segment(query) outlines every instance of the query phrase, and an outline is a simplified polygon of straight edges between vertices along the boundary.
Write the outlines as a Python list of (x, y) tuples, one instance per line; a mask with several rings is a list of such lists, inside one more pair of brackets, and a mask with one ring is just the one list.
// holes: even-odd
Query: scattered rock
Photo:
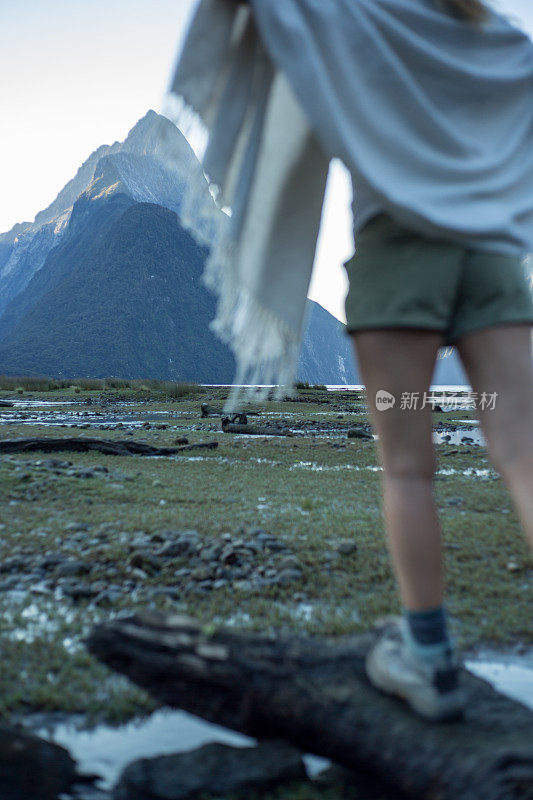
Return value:
[(99, 590), (89, 584), (81, 584), (63, 583), (60, 584), (62, 592), (65, 596), (69, 597), (75, 602), (82, 600), (89, 600), (99, 595)]
[(365, 429), (361, 427), (355, 427), (348, 430), (347, 437), (350, 438), (359, 438), (371, 440), (373, 438), (372, 434)]
[(2, 800), (26, 800), (37, 797), (41, 800), (56, 800), (59, 794), (68, 790), (76, 777), (75, 763), (65, 748), (43, 740), (31, 734), (0, 725), (0, 784)]
[[(65, 526), (65, 530), (71, 532), (85, 532), (89, 530), (89, 525), (86, 523), (78, 522), (74, 521), (69, 523)], [(94, 472), (97, 468), (96, 467), (92, 469)]]
[(0, 573), (4, 573), (15, 572), (19, 571), (27, 565), (27, 559), (22, 556), (16, 555), (5, 558), (0, 564)]
[(282, 584), (286, 584), (301, 579), (303, 573), (298, 569), (288, 568), (280, 571), (278, 575), (278, 582)]
[(5, 591), (10, 591), (15, 588), (16, 588), (20, 581), (20, 576), (13, 575), (0, 582), (0, 592)]
[(336, 545), (336, 549), (340, 554), (345, 555), (351, 555), (357, 551), (357, 544), (352, 540), (343, 540)]
[(95, 471), (89, 468), (81, 469), (74, 468), (67, 470), (66, 474), (70, 477), (73, 477), (86, 479), (95, 478)]
[(102, 607), (110, 607), (114, 605), (120, 599), (121, 595), (120, 590), (116, 589), (109, 589), (100, 592), (95, 598), (94, 601), (95, 604)]
[(281, 567), (286, 568), (300, 569), (300, 563), (297, 557), (293, 555), (286, 555), (281, 558), (280, 565)]
[(161, 558), (147, 550), (135, 550), (130, 556), (128, 560), (129, 567), (143, 569), (144, 571), (152, 574), (161, 570), (163, 563)]
[(250, 792), (261, 789), (270, 789), (281, 783), (293, 780), (307, 780), (307, 775), (300, 751), (279, 740), (267, 740), (254, 747), (239, 748), (220, 743), (211, 743), (191, 751), (135, 761), (127, 766), (113, 792), (113, 800), (140, 800), (148, 797), (154, 800), (193, 800), (203, 793), (226, 794), (232, 792)]
[(215, 577), (215, 569), (210, 565), (203, 565), (197, 567), (192, 571), (191, 576), (193, 579), (199, 582), (209, 580)]
[(56, 573), (58, 577), (77, 577), (88, 574), (91, 570), (91, 566), (85, 562), (75, 559), (65, 561), (65, 563), (61, 563), (57, 566)]
[(200, 537), (197, 531), (192, 530), (190, 531), (166, 531), (161, 534), (166, 542), (160, 549), (156, 551), (156, 555), (162, 558), (174, 558), (195, 552), (201, 541)]
[(48, 570), (56, 567), (61, 564), (63, 564), (69, 560), (63, 553), (57, 552), (51, 552), (46, 554), (44, 558), (39, 562), (39, 566), (41, 569)]

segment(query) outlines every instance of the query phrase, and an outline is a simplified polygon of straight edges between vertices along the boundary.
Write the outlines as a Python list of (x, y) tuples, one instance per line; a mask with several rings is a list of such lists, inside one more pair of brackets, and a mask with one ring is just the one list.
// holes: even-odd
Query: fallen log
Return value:
[(212, 449), (218, 446), (218, 441), (203, 442), (175, 447), (156, 447), (145, 443), (128, 440), (110, 440), (97, 438), (79, 437), (39, 437), (35, 438), (24, 438), (9, 440), (0, 440), (0, 452), (8, 453), (38, 451), (50, 452), (65, 451), (86, 452), (90, 450), (95, 450), (105, 454), (118, 455), (170, 455), (186, 451), (203, 448)]
[(465, 672), (462, 677), (469, 698), (464, 720), (434, 724), (419, 719), (397, 699), (386, 697), (372, 688), (364, 673), (364, 656), (376, 632), (330, 640), (316, 637), (266, 637), (227, 630), (203, 631), (194, 620), (176, 615), (141, 614), (97, 625), (87, 641), (88, 650), (103, 662), (150, 692), (159, 701), (259, 739), (280, 737), (307, 752), (327, 757), (352, 770), (379, 775), (410, 797), (425, 800), (524, 800), (533, 798), (533, 712), (494, 691), (488, 683)]
[(255, 426), (247, 424), (242, 424), (231, 422), (227, 416), (222, 419), (222, 431), (226, 433), (244, 434), (262, 436), (293, 436), (294, 434), (289, 430), (279, 428), (272, 426)]
[[(201, 403), (201, 417), (204, 418), (211, 416), (221, 417), (226, 415), (226, 412), (221, 408), (210, 406), (205, 403)], [(261, 413), (261, 411), (255, 410), (247, 410), (246, 412), (242, 411), (236, 411), (232, 412), (232, 416), (240, 417), (251, 416), (259, 416)]]

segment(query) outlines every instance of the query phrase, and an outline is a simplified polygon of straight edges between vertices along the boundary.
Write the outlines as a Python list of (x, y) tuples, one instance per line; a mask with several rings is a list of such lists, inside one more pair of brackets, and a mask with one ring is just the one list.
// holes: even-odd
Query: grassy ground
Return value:
[[(223, 389), (185, 390), (175, 400), (145, 389), (107, 389), (104, 397), (120, 410), (146, 413), (160, 410), (178, 412), (174, 419), (160, 419), (169, 427), (137, 430), (129, 438), (165, 447), (181, 435), (193, 442), (216, 440), (219, 448), (165, 458), (103, 456), (100, 452), (0, 455), (0, 586), (1, 623), (0, 717), (9, 720), (29, 710), (84, 711), (91, 718), (119, 722), (154, 708), (149, 697), (95, 662), (85, 651), (81, 640), (95, 622), (127, 609), (154, 607), (185, 611), (206, 623), (333, 635), (365, 629), (379, 617), (399, 609), (386, 552), (380, 503), (380, 477), (374, 441), (346, 438), (348, 427), (368, 422), (362, 398), (356, 398), (357, 412), (352, 412), (354, 396), (302, 389), (299, 402), (265, 403), (270, 420), (290, 416), (291, 423), (335, 421), (341, 429), (331, 436), (243, 437), (222, 432), (217, 418), (200, 419), (200, 402), (222, 405)], [(439, 469), (456, 468), (457, 474), (437, 474), (435, 495), (442, 521), (448, 576), (448, 602), (455, 637), (461, 646), (531, 644), (532, 565), (507, 491), (496, 472), (483, 477), (461, 474), (461, 469), (490, 467), (484, 447), (437, 444)], [(297, 579), (251, 591), (241, 579), (199, 592), (181, 591), (176, 571), (187, 566), (178, 559), (155, 567), (130, 560), (140, 535), (161, 546), (167, 529), (195, 529), (204, 541), (245, 538), (259, 528), (276, 536), (290, 548), (290, 557), (302, 574)], [(53, 566), (42, 575), (43, 558), (58, 553), (84, 564), (73, 580), (99, 588), (116, 587), (107, 603), (96, 604), (94, 599), (64, 598)], [(5, 423), (0, 438), (76, 435), (126, 439), (125, 430), (72, 430), (46, 426), (35, 420), (32, 424)], [(63, 388), (30, 395), (45, 401), (71, 397), (93, 403), (79, 410), (102, 411), (102, 391)], [(436, 424), (449, 418), (471, 420), (474, 412), (454, 411), (433, 416)], [(50, 457), (71, 461), (71, 466), (52, 470), (41, 463)], [(29, 393), (4, 390), (0, 397), (29, 397)], [(356, 542), (356, 551), (343, 554), (345, 540)], [(77, 471), (99, 467), (91, 477), (81, 477)], [(17, 579), (29, 588), (17, 591)], [(267, 570), (270, 557), (261, 555)]]

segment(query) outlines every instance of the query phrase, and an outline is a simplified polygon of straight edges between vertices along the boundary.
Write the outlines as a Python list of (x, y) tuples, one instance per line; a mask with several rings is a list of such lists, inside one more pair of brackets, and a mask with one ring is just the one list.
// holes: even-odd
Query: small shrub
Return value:
[(95, 390), (100, 390), (104, 389), (105, 385), (103, 379), (99, 379), (81, 378), (76, 381), (77, 385), (83, 389), (88, 391)]
[(39, 392), (50, 391), (60, 388), (60, 382), (45, 376), (10, 376), (2, 375), (0, 378), (0, 389), (18, 392), (20, 388), (27, 391)]
[(176, 398), (200, 392), (201, 388), (198, 384), (182, 382), (167, 382), (163, 390), (166, 395), (170, 397)]
[(112, 377), (106, 377), (105, 380), (105, 388), (118, 389), (130, 388), (132, 383), (131, 380)]
[(164, 396), (177, 398), (202, 391), (201, 387), (195, 383), (167, 381), (156, 379), (148, 379), (144, 380), (136, 379), (131, 381), (132, 388), (141, 391), (151, 391), (155, 394), (161, 394)]

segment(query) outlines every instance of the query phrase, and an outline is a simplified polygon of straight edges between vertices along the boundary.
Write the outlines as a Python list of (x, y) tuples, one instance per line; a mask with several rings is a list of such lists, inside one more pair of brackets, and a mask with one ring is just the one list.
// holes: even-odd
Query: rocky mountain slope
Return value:
[[(214, 316), (215, 298), (200, 281), (207, 252), (184, 230), (179, 218), (184, 181), (197, 162), (193, 151), (179, 130), (165, 118), (150, 110), (133, 128), (124, 141), (102, 146), (92, 153), (49, 207), (40, 212), (32, 223), (21, 223), (0, 237), (0, 374), (33, 374), (66, 377), (96, 376), (143, 377), (227, 384), (233, 378), (234, 362), (230, 351), (210, 332), (209, 323)], [(349, 341), (340, 322), (316, 303), (308, 300), (307, 320), (297, 378), (312, 383), (352, 384), (360, 382)], [(440, 383), (465, 382), (454, 356), (440, 360), (435, 375)]]

